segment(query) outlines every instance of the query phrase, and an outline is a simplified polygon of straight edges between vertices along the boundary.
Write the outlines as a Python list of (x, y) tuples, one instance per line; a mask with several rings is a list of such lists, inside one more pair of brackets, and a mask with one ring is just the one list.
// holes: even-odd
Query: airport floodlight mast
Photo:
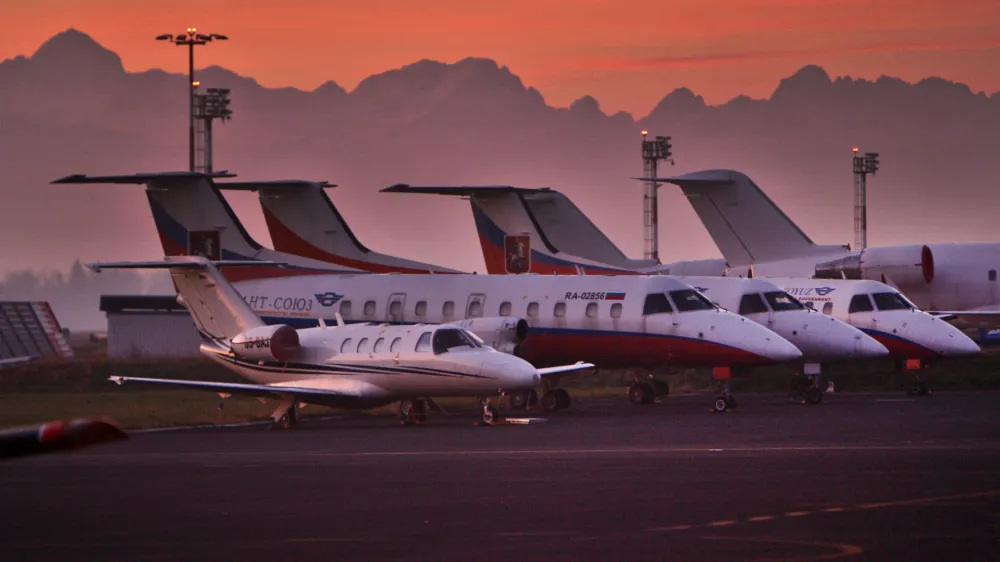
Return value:
[[(644, 258), (655, 260), (659, 264), (658, 245), (658, 203), (657, 194), (660, 184), (653, 181), (647, 181), (644, 188), (643, 212), (644, 226)], [(662, 160), (669, 160), (673, 166), (670, 137), (664, 136), (657, 136), (652, 140), (647, 140), (648, 130), (642, 130), (642, 156), (644, 168), (644, 178), (656, 178), (658, 162)]]
[(195, 109), (197, 101), (195, 96), (194, 63), (194, 47), (198, 45), (205, 45), (215, 40), (228, 40), (227, 36), (213, 33), (209, 34), (198, 34), (196, 28), (190, 27), (183, 33), (175, 34), (161, 34), (155, 38), (159, 41), (168, 41), (179, 46), (187, 46), (189, 67), (188, 77), (189, 93), (189, 171), (195, 171), (195, 128), (196, 124)]
[(854, 154), (853, 161), (854, 185), (854, 219), (855, 245), (854, 250), (864, 250), (867, 246), (867, 223), (866, 178), (868, 174), (875, 175), (878, 169), (878, 153), (866, 152), (863, 156), (859, 155), (859, 150), (856, 146), (852, 150)]
[[(218, 119), (223, 122), (230, 120), (233, 112), (229, 109), (230, 101), (228, 97), (230, 90), (221, 88), (208, 88), (205, 94), (196, 94), (195, 114), (197, 127), (196, 134), (196, 159), (193, 171), (209, 174), (213, 172), (213, 158), (212, 125), (213, 120)], [(196, 80), (195, 84), (196, 88), (199, 84)]]

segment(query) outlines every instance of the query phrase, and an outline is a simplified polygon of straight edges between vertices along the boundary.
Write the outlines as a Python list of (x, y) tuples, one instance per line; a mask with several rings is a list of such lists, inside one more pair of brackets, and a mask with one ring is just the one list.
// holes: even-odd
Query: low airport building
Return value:
[(103, 295), (100, 300), (100, 310), (106, 314), (108, 324), (107, 341), (107, 355), (112, 358), (147, 358), (152, 357), (175, 358), (200, 357), (200, 339), (190, 314), (177, 300), (175, 296), (125, 295)]

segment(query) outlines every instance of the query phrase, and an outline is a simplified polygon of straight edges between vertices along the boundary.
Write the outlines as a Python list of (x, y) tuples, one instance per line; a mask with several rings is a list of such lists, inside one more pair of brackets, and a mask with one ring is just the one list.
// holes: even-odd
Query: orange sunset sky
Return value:
[(996, 0), (648, 0), (620, 1), (586, 0), (427, 1), (387, 0), (1, 0), (0, 19), (7, 22), (0, 37), (0, 59), (32, 54), (48, 37), (73, 26), (120, 55), (127, 70), (139, 71), (155, 67), (181, 72), (187, 61), (180, 48), (153, 41), (155, 34), (181, 31), (188, 26), (229, 35), (232, 41), (208, 46), (198, 52), (196, 66), (217, 64), (256, 79), (264, 85), (312, 89), (331, 78), (350, 91), (366, 76), (425, 58), (453, 62), (467, 56), (491, 57), (541, 91), (548, 103), (561, 107), (586, 94), (594, 95), (606, 112), (624, 110), (643, 117), (669, 90), (686, 85), (712, 103), (721, 103), (740, 93), (766, 98), (781, 79), (809, 62), (822, 65), (831, 74), (874, 79), (885, 73), (912, 81), (931, 75), (966, 83), (975, 91), (1000, 91), (1000, 1)]

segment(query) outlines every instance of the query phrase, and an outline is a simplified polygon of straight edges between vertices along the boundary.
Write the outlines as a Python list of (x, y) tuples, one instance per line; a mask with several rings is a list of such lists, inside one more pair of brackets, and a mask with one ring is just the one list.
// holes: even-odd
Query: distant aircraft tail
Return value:
[(731, 170), (707, 170), (670, 178), (633, 178), (638, 180), (672, 183), (681, 188), (726, 260), (732, 266), (741, 266), (755, 263), (824, 254), (844, 250), (843, 246), (817, 246), (747, 175)]
[(293, 266), (286, 269), (268, 268), (226, 272), (229, 281), (267, 277), (342, 272), (358, 273), (356, 269), (332, 266), (328, 263), (281, 255), (263, 247), (251, 237), (218, 189), (213, 179), (235, 176), (227, 173), (205, 174), (189, 172), (167, 172), (114, 176), (95, 176), (73, 175), (51, 182), (62, 184), (91, 184), (95, 183), (144, 184), (148, 200), (165, 255), (171, 256), (199, 255), (212, 260), (275, 260), (289, 263)]
[(323, 189), (336, 186), (328, 183), (297, 180), (257, 182), (220, 182), (215, 185), (224, 190), (257, 191), (262, 209), (275, 250), (345, 267), (377, 273), (461, 273), (456, 270), (373, 252), (360, 242)]
[[(541, 221), (533, 209), (539, 208), (547, 220), (560, 214), (544, 206), (550, 197), (568, 203), (589, 225), (589, 230), (579, 228), (579, 221), (562, 223), (555, 228), (557, 239), (574, 247), (584, 247), (589, 242), (605, 250), (602, 240), (617, 253), (616, 262), (628, 261), (593, 224), (561, 194), (548, 188), (530, 189), (507, 186), (458, 186), (446, 187), (412, 186), (401, 184), (384, 188), (382, 192), (433, 194), (468, 197), (479, 237), (487, 270), (491, 274), (531, 273), (573, 275), (581, 273), (604, 274), (627, 274), (631, 272), (598, 260), (584, 258), (566, 251), (550, 238), (550, 225)], [(578, 229), (578, 240), (573, 238)]]
[(106, 269), (168, 269), (171, 276), (203, 339), (219, 342), (225, 342), (250, 329), (266, 325), (234, 288), (222, 275), (216, 266), (269, 266), (282, 266), (276, 262), (246, 261), (212, 261), (200, 256), (168, 256), (162, 261), (99, 263), (87, 265), (96, 272)]

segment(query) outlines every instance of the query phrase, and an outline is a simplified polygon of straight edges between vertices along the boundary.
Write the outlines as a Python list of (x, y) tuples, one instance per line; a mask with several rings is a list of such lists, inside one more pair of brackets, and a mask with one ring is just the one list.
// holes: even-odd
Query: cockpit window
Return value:
[(750, 293), (742, 296), (739, 308), (739, 314), (741, 315), (759, 313), (765, 313), (769, 311), (761, 295), (757, 293)]
[(874, 310), (871, 302), (867, 294), (859, 294), (853, 296), (850, 302), (848, 313), (866, 312), (870, 312)]
[(717, 308), (712, 302), (700, 293), (691, 289), (672, 291), (670, 295), (678, 311), (683, 312), (701, 310), (708, 310)]
[(803, 304), (793, 297), (785, 292), (781, 291), (767, 292), (764, 295), (771, 307), (776, 312), (790, 310), (801, 310), (805, 308)]
[(431, 347), (431, 332), (425, 332), (421, 334), (415, 347), (415, 352), (423, 352), (430, 351)]
[(456, 347), (468, 347), (475, 348), (481, 346), (464, 330), (456, 328), (454, 329), (439, 329), (434, 333), (432, 346), (435, 354), (440, 354), (445, 353)]
[(664, 313), (671, 313), (673, 310), (665, 293), (653, 293), (648, 295), (645, 300), (643, 311), (644, 316), (653, 314)]
[(876, 308), (881, 311), (911, 309), (912, 307), (910, 303), (898, 293), (892, 292), (885, 292), (881, 293), (876, 293), (872, 294)]

